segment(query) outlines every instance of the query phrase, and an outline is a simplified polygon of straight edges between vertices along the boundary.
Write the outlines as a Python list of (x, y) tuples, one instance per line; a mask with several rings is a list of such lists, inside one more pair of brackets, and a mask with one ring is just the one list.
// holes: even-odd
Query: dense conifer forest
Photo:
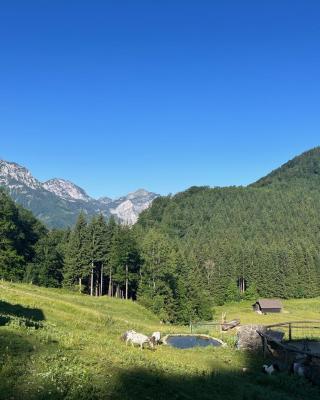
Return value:
[(316, 148), (296, 158), (257, 182), (247, 187), (231, 187), (223, 188), (193, 187), (174, 196), (162, 197), (155, 200), (150, 208), (141, 214), (138, 223), (132, 228), (119, 224), (112, 218), (107, 221), (100, 214), (88, 221), (84, 213), (80, 214), (74, 228), (66, 230), (48, 230), (27, 211), (15, 205), (4, 191), (0, 191), (0, 277), (7, 280), (31, 282), (40, 286), (67, 287), (93, 296), (106, 295), (136, 300), (154, 311), (162, 321), (187, 323), (191, 319), (211, 319), (213, 306), (243, 299), (254, 299), (258, 296), (269, 297), (298, 298), (320, 296), (320, 148)]

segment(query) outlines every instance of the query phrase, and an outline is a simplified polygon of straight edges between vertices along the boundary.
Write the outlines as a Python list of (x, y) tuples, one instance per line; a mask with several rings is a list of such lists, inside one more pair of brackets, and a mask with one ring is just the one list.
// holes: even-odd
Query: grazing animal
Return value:
[(153, 343), (150, 339), (150, 338), (143, 334), (132, 331), (129, 331), (128, 333), (127, 331), (126, 346), (130, 341), (132, 346), (136, 345), (135, 344), (140, 346), (140, 350), (142, 350), (144, 344), (148, 344), (152, 349), (154, 347)]
[(153, 334), (152, 334), (150, 339), (153, 340), (154, 344), (158, 345), (160, 342), (161, 337), (161, 333), (159, 332), (153, 332)]
[(124, 341), (126, 341), (129, 334), (132, 333), (137, 333), (133, 330), (131, 330), (124, 332), (121, 336), (121, 340)]
[(265, 365), (262, 366), (263, 372), (264, 372), (269, 375), (272, 375), (275, 371), (279, 371), (279, 368), (277, 364), (272, 364), (269, 366), (265, 364)]
[(157, 344), (155, 338), (152, 336), (149, 337), (150, 343), (152, 343), (152, 347), (155, 347)]

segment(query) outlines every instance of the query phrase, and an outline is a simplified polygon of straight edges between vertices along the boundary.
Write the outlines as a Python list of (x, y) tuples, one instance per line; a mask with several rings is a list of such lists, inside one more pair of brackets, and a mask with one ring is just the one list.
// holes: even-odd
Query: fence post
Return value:
[(293, 324), (289, 323), (289, 341), (293, 340), (292, 339), (292, 325)]

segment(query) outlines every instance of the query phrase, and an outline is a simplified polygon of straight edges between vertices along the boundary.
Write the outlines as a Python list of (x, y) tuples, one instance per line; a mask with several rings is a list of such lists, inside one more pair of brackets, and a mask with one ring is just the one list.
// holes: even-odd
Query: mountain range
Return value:
[(143, 189), (141, 189), (117, 199), (113, 199), (106, 197), (95, 199), (89, 196), (84, 189), (69, 181), (64, 179), (58, 178), (51, 179), (45, 182), (41, 182), (34, 177), (28, 169), (14, 162), (9, 162), (4, 160), (0, 160), (0, 186), (5, 188), (15, 202), (32, 211), (34, 215), (44, 222), (49, 228), (63, 228), (74, 225), (80, 210), (90, 217), (98, 213), (102, 213), (106, 217), (113, 215), (122, 222), (130, 225), (136, 222), (140, 213), (147, 208), (158, 195)]

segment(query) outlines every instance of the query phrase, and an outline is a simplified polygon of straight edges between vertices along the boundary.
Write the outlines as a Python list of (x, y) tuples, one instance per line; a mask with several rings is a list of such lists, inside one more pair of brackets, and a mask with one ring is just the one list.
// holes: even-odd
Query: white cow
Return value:
[(144, 344), (148, 344), (149, 346), (153, 348), (153, 344), (149, 337), (143, 334), (135, 332), (135, 331), (127, 331), (126, 346), (130, 341), (133, 347), (135, 344), (140, 346), (141, 351), (142, 349)]

